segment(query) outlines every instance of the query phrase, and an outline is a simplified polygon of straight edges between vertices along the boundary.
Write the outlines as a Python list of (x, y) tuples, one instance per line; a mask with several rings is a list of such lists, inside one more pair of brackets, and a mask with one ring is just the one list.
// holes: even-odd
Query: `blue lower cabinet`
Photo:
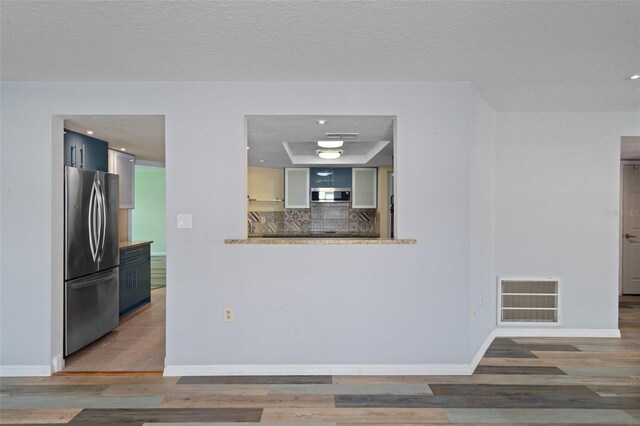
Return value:
[(119, 314), (123, 315), (146, 303), (150, 302), (150, 285), (151, 281), (150, 266), (150, 245), (145, 245), (121, 250), (120, 255), (120, 295)]

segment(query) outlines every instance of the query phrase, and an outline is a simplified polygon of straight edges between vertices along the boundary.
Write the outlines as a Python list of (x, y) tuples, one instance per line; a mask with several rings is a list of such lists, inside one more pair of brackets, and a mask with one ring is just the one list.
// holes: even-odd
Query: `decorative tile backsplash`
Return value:
[(248, 213), (247, 223), (249, 236), (276, 235), (312, 235), (324, 233), (333, 233), (357, 236), (364, 236), (375, 237), (379, 236), (379, 223), (376, 209), (350, 209), (350, 203), (312, 203), (312, 207), (308, 209), (287, 209), (277, 212), (252, 211)]

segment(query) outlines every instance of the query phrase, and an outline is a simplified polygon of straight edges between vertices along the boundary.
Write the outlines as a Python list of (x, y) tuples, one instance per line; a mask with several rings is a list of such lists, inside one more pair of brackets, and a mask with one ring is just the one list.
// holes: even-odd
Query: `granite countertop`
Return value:
[(279, 233), (257, 234), (249, 234), (248, 238), (339, 238), (346, 239), (350, 238), (361, 239), (378, 239), (381, 237), (378, 235), (369, 235), (350, 233), (319, 232), (313, 233)]
[(127, 249), (139, 246), (148, 245), (146, 244), (150, 244), (154, 241), (121, 241), (119, 244), (119, 248), (120, 250)]
[(336, 237), (323, 238), (319, 237), (283, 237), (250, 237), (246, 239), (228, 239), (224, 240), (225, 244), (247, 244), (251, 245), (278, 244), (297, 244), (302, 245), (327, 244), (335, 244), (358, 245), (366, 244), (371, 245), (406, 245), (417, 244), (416, 239), (382, 239), (374, 237), (342, 237), (344, 238)]

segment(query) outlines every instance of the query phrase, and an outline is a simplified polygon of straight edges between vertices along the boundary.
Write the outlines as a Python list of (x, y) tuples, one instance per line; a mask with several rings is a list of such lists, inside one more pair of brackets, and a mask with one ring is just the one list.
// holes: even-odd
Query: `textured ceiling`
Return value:
[(140, 160), (165, 163), (165, 131), (164, 116), (153, 115), (70, 115), (63, 117), (65, 121), (65, 128), (81, 133), (91, 130), (95, 133), (91, 136), (108, 142), (110, 148), (119, 150), (124, 147), (127, 152), (136, 156), (136, 160)]
[[(273, 167), (286, 167), (294, 165), (283, 144), (285, 141), (294, 157), (302, 159), (311, 157), (311, 161), (296, 162), (295, 165), (338, 164), (345, 166), (356, 166), (365, 164), (368, 166), (393, 165), (393, 143), (386, 144), (383, 149), (367, 162), (363, 163), (358, 157), (376, 153), (376, 143), (383, 141), (394, 141), (394, 116), (354, 116), (350, 115), (336, 116), (270, 115), (247, 116), (248, 164), (252, 166)], [(335, 161), (319, 161), (314, 151), (318, 149), (317, 140), (328, 140), (326, 133), (359, 133), (355, 139), (343, 139), (344, 145), (341, 149), (345, 157)], [(327, 123), (321, 125), (316, 122), (322, 119)], [(347, 161), (353, 158), (353, 162)]]
[(129, 81), (148, 80), (303, 81), (471, 81), (495, 109), (539, 111), (640, 110), (640, 80), (628, 81), (628, 76), (640, 72), (640, 0), (619, 1), (177, 1), (52, 1), (0, 0), (1, 73), (4, 80)]

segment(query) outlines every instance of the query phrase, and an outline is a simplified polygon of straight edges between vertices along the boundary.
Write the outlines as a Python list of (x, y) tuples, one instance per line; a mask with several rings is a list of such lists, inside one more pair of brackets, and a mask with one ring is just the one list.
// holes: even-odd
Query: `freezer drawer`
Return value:
[(115, 267), (107, 271), (94, 274), (87, 277), (65, 282), (65, 357), (99, 338), (117, 326), (119, 322), (119, 268)]

